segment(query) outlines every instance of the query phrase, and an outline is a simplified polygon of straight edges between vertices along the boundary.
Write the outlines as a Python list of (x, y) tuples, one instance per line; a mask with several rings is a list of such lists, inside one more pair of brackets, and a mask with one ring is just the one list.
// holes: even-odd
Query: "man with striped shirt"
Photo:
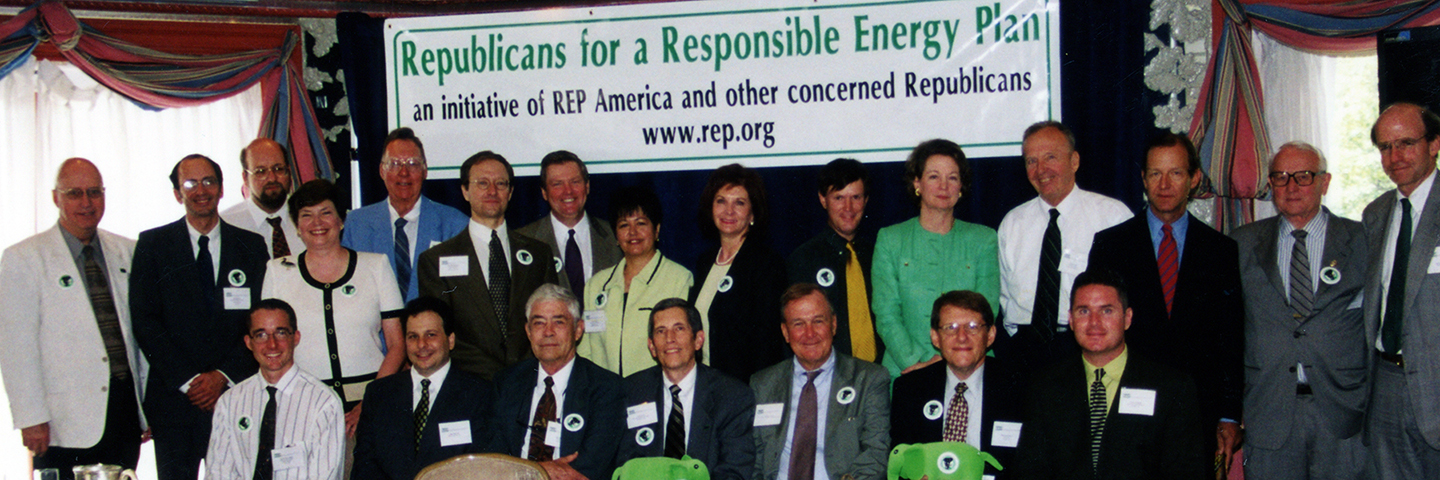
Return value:
[(274, 479), (337, 480), (341, 479), (345, 442), (343, 414), (340, 401), (332, 391), (311, 375), (294, 367), (294, 348), (301, 338), (293, 308), (281, 299), (265, 299), (251, 309), (249, 331), (243, 340), (259, 364), (259, 371), (223, 394), (217, 401), (206, 459), (207, 471), (206, 478), (214, 480), (241, 479), (270, 480)]

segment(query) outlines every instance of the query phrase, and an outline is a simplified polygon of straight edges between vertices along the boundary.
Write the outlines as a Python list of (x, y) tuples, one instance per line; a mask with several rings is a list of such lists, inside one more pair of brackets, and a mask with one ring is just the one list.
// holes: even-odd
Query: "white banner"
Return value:
[(594, 173), (706, 169), (738, 161), (752, 167), (819, 164), (844, 156), (867, 161), (898, 161), (923, 139), (946, 138), (961, 144), (970, 157), (1019, 156), (1021, 131), (1032, 122), (1060, 117), (1059, 0), (901, 0), (897, 1), (727, 0), (539, 10), (509, 13), (397, 19), (386, 21), (389, 127), (412, 127), (426, 144), (432, 176), (453, 179), (462, 160), (483, 149), (506, 155), (521, 175), (535, 174), (542, 155), (561, 148), (577, 153)]

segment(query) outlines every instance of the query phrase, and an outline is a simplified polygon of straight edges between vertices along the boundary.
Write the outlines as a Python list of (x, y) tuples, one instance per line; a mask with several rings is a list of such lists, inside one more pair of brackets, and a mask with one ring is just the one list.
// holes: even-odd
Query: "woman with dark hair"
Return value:
[(586, 333), (577, 349), (578, 354), (609, 370), (625, 376), (656, 365), (648, 347), (650, 309), (661, 300), (687, 295), (694, 282), (690, 271), (662, 254), (657, 248), (658, 236), (663, 218), (660, 201), (654, 192), (645, 187), (633, 186), (617, 190), (611, 200), (612, 225), (624, 258), (616, 265), (595, 273), (585, 287), (583, 299)]
[(369, 381), (398, 372), (405, 360), (404, 344), (398, 316), (405, 303), (386, 255), (353, 251), (340, 245), (344, 214), (335, 205), (340, 191), (327, 180), (317, 179), (305, 183), (292, 194), (288, 202), (288, 211), (306, 248), (301, 254), (272, 259), (267, 265), (262, 294), (263, 298), (279, 298), (293, 306), (297, 314), (297, 330), (305, 334), (307, 341), (298, 344), (294, 353), (295, 364), (334, 388), (344, 405), (347, 435), (353, 437), (361, 409), (359, 405)]
[(786, 287), (785, 260), (765, 246), (763, 236), (768, 218), (763, 181), (755, 171), (735, 163), (718, 168), (710, 177), (702, 194), (699, 215), (700, 229), (705, 236), (720, 241), (716, 247), (702, 252), (695, 270), (702, 281), (692, 289), (689, 299), (702, 314), (702, 322), (709, 346), (704, 359), (707, 364), (745, 382), (755, 372), (784, 359), (786, 350), (779, 326), (781, 319), (779, 298)]
[(905, 164), (905, 177), (920, 208), (920, 216), (882, 229), (878, 233), (872, 269), (872, 305), (877, 329), (886, 347), (882, 363), (893, 376), (929, 365), (940, 359), (930, 340), (930, 317), (932, 304), (942, 293), (953, 290), (969, 290), (981, 293), (992, 306), (999, 305), (998, 238), (995, 229), (958, 220), (954, 216), (954, 208), (969, 188), (972, 173), (960, 146), (948, 140), (937, 139), (923, 142), (912, 151)]

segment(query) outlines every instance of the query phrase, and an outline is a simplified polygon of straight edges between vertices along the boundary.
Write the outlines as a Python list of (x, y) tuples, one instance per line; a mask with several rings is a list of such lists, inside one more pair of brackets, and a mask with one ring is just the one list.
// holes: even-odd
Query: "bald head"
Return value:
[(105, 210), (105, 200), (103, 180), (99, 171), (93, 163), (83, 158), (71, 158), (63, 161), (58, 171), (52, 197), (59, 211), (59, 225), (69, 233), (87, 244), (94, 236)]
[(242, 152), (242, 178), (247, 188), (250, 201), (268, 213), (274, 213), (284, 206), (292, 185), (285, 147), (270, 138), (256, 138)]

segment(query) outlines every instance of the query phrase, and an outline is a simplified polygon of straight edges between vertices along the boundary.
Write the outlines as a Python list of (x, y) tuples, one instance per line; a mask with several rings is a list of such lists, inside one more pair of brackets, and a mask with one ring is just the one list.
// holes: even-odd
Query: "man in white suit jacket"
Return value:
[(129, 269), (135, 241), (97, 229), (106, 203), (100, 171), (88, 160), (73, 158), (62, 163), (52, 195), (60, 212), (58, 225), (6, 249), (0, 259), (0, 336), (8, 345), (0, 351), (0, 365), (15, 427), (21, 429), (24, 443), (35, 455), (35, 468), (57, 468), (64, 479), (70, 477), (72, 465), (107, 463), (134, 468), (138, 459), (144, 420), (138, 405), (146, 367), (132, 336), (128, 304)]

